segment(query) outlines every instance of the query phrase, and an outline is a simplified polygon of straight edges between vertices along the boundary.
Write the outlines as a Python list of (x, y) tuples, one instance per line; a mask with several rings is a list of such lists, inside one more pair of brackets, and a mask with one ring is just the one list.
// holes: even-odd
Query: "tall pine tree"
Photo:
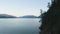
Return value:
[(42, 18), (42, 24), (40, 28), (41, 30), (40, 34), (60, 34), (60, 0), (52, 0), (51, 8), (50, 6), (47, 12), (46, 12)]

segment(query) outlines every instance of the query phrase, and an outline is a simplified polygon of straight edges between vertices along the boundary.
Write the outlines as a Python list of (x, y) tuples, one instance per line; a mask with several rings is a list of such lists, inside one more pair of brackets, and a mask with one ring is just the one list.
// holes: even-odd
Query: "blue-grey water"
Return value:
[(37, 18), (12, 18), (14, 19), (10, 18), (6, 19), (7, 18), (3, 19), (5, 18), (1, 19), (0, 20), (0, 34), (39, 34), (39, 30), (40, 32), (39, 27), (41, 24), (40, 22), (39, 24), (39, 20), (41, 19)]

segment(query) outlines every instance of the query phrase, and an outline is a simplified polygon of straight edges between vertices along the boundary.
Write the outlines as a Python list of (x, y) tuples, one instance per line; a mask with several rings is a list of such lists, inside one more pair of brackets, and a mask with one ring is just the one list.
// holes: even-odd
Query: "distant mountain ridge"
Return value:
[(27, 15), (18, 17), (12, 15), (4, 14), (0, 14), (0, 18), (40, 18), (40, 16), (36, 17), (38, 16), (31, 15)]
[(0, 18), (16, 18), (16, 16), (14, 16), (6, 14), (0, 14)]
[(37, 16), (31, 15), (28, 15), (20, 17), (21, 18), (39, 18)]

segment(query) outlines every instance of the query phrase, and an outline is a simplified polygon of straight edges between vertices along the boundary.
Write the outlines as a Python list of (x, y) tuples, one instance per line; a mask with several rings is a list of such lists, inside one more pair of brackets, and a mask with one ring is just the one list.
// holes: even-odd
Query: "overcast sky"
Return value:
[(47, 9), (47, 3), (51, 1), (49, 0), (0, 0), (0, 14), (7, 14), (17, 16), (32, 15), (39, 16), (40, 14), (40, 9), (43, 9), (45, 12)]

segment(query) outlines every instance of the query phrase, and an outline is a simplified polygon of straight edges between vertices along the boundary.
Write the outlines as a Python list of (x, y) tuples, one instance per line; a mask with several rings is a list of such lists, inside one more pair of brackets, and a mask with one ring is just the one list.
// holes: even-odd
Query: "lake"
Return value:
[(39, 22), (40, 19), (38, 18), (0, 18), (0, 34), (39, 34), (40, 29), (39, 31), (39, 26), (42, 24), (40, 23)]

